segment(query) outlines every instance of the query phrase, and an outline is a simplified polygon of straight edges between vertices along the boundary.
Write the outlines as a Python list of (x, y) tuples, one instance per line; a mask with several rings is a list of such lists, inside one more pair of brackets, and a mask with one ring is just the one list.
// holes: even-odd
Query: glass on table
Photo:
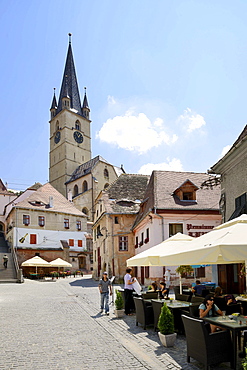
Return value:
[(226, 311), (222, 311), (222, 315), (223, 319), (226, 319)]

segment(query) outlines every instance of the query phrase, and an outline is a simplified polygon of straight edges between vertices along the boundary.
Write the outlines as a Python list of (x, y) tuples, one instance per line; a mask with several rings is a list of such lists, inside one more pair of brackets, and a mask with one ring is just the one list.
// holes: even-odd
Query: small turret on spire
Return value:
[(50, 110), (51, 114), (51, 119), (55, 117), (57, 109), (57, 104), (55, 92), (56, 88), (54, 88), (54, 93), (52, 102)]
[(82, 115), (89, 120), (89, 114), (90, 110), (87, 98), (86, 91), (86, 87), (84, 87), (84, 91), (85, 91), (83, 103), (82, 108)]

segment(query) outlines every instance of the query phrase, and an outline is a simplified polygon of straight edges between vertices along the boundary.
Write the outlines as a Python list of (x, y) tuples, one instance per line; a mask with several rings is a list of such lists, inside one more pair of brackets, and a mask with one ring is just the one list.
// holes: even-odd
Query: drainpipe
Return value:
[(164, 220), (163, 216), (159, 215), (157, 212), (157, 207), (154, 207), (154, 214), (158, 216), (160, 218), (161, 218), (162, 235), (162, 241), (164, 241)]

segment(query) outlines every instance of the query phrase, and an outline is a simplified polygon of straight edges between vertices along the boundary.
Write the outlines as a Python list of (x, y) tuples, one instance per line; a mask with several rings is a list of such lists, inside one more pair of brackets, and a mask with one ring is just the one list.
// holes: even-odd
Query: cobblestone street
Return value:
[[(1, 332), (0, 369), (65, 369), (75, 370), (80, 369), (161, 369), (203, 369), (203, 366), (192, 360), (191, 364), (186, 363), (186, 345), (184, 336), (178, 336), (175, 347), (168, 349), (160, 345), (158, 337), (151, 326), (148, 330), (135, 326), (135, 316), (127, 316), (119, 319), (114, 316), (112, 303), (110, 307), (110, 315), (99, 314), (99, 300), (98, 283), (91, 279), (91, 275), (80, 278), (69, 278), (43, 282), (28, 280), (23, 284), (1, 284), (0, 288)], [(230, 369), (222, 364), (222, 365), (213, 369)]]

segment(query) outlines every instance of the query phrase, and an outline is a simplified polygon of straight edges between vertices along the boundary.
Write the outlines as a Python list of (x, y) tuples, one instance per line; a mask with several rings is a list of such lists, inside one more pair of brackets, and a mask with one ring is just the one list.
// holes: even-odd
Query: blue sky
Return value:
[(2, 51), (0, 62), (1, 109), (0, 114), (1, 129), (0, 142), (1, 169), (0, 177), (11, 189), (24, 189), (37, 181), (44, 183), (48, 181), (49, 126), (50, 108), (54, 86), (59, 93), (68, 45), (68, 32), (72, 33), (72, 46), (81, 97), (85, 85), (91, 111), (93, 156), (100, 155), (110, 162), (119, 166), (123, 164), (127, 173), (151, 173), (152, 169), (206, 172), (236, 139), (246, 124), (247, 40), (247, 1), (213, 0), (204, 1), (196, 0), (157, 1), (135, 0), (41, 0), (1, 0), (0, 24)]

